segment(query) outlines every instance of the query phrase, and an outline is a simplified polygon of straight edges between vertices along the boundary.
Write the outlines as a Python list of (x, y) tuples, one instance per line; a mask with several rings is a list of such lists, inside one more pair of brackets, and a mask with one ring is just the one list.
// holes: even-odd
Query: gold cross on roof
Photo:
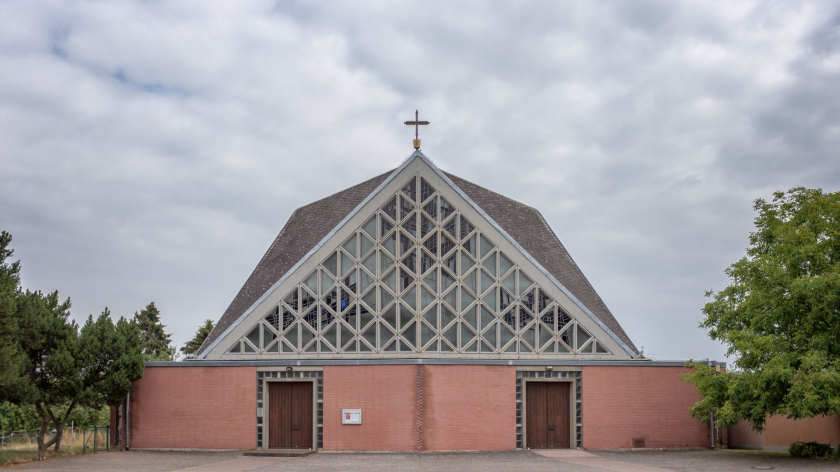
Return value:
[(416, 109), (415, 114), (415, 121), (405, 121), (405, 125), (411, 125), (415, 126), (415, 138), (413, 144), (415, 149), (420, 149), (419, 128), (420, 125), (428, 125), (431, 123), (428, 121), (419, 121), (419, 113)]

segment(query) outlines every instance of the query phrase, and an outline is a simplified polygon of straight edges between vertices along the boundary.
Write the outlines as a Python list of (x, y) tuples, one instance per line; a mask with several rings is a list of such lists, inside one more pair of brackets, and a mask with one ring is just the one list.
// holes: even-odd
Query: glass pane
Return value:
[(359, 342), (359, 352), (370, 352), (373, 350), (367, 344), (363, 342)]
[(558, 308), (558, 322), (557, 331), (561, 330), (568, 324), (572, 321), (571, 317), (561, 309)]
[[(375, 275), (376, 273), (376, 253), (374, 252), (367, 258), (363, 262), (363, 266), (371, 273)], [(383, 255), (383, 259), (388, 257)]]
[(601, 344), (596, 342), (595, 345), (595, 353), (598, 354), (607, 354), (610, 352), (604, 348)]
[(402, 189), (403, 194), (407, 197), (412, 201), (416, 201), (416, 179), (412, 178)]
[(452, 352), (453, 350), (453, 348), (449, 346), (446, 342), (441, 342), (440, 345), (440, 351), (443, 352)]
[(477, 238), (475, 234), (466, 240), (462, 240), (462, 245), (465, 251), (470, 254), (473, 258), (477, 258), (478, 251), (476, 245)]
[[(285, 308), (282, 311), (282, 318), (281, 316), (282, 325), (281, 330), (284, 330), (293, 323), (295, 319), (295, 315), (290, 311)], [(316, 309), (314, 308), (311, 310), (316, 311)]]
[(473, 271), (466, 275), (462, 280), (465, 286), (466, 286), (474, 293), (478, 293), (477, 286), (477, 271)]
[[(420, 332), (421, 338), (420, 345), (424, 345), (434, 338), (435, 334), (425, 323), (420, 323)], [(437, 350), (429, 346), (430, 350)]]
[(344, 243), (343, 247), (352, 257), (356, 258), (358, 257), (356, 245), (356, 235), (354, 235)]
[(570, 353), (570, 351), (566, 346), (561, 343), (557, 343), (556, 346), (556, 352), (561, 353)]
[(475, 299), (471, 294), (462, 287), (461, 288), (460, 292), (461, 302), (461, 311), (465, 310), (467, 306), (469, 306)]
[(394, 332), (383, 324), (380, 324), (380, 339), (383, 346), (389, 342), (395, 336)]
[(468, 271), (474, 264), (474, 262), (468, 257), (466, 252), (461, 252), (461, 272), (462, 274)]
[(481, 258), (484, 258), (489, 252), (495, 248), (495, 247), (491, 242), (484, 237), (483, 233), (480, 238), (481, 245), (480, 252)]
[(529, 288), (533, 283), (533, 281), (529, 278), (520, 270), (519, 273), (519, 283), (520, 293), (523, 292)]
[[(359, 327), (365, 327), (373, 318), (373, 313), (367, 309), (363, 306), (359, 306)], [(370, 294), (375, 294), (375, 290), (371, 290)]]
[(450, 235), (452, 239), (457, 240), (457, 216), (453, 216), (453, 217), (444, 223), (443, 226), (444, 230)]
[(571, 347), (573, 344), (572, 340), (573, 330), (574, 329), (570, 328), (561, 333), (560, 338), (562, 342), (566, 344), (566, 346)]
[(446, 290), (455, 283), (454, 277), (445, 270), (441, 270), (441, 292)]
[(351, 341), (353, 340), (353, 334), (351, 330), (344, 324), (340, 322), (341, 343), (345, 346)]
[(455, 323), (448, 329), (442, 334), (443, 338), (447, 340), (453, 347), (457, 347), (457, 328), (459, 324)]
[(435, 233), (426, 240), (423, 245), (431, 254), (436, 256), (438, 253), (438, 240), (437, 233)]
[(332, 277), (330, 277), (325, 271), (321, 271), (321, 294), (324, 294), (328, 292), (330, 288), (332, 288), (335, 283)]
[(521, 342), (520, 345), (520, 352), (524, 353), (528, 353), (533, 352), (533, 350), (529, 345), (524, 342)]
[(267, 346), (277, 338), (277, 336), (267, 325), (263, 325), (263, 344), (262, 348), (264, 349)]
[(397, 216), (396, 205), (397, 207), (396, 197), (392, 197), (382, 208), (383, 212), (387, 215), (393, 220), (397, 220)]
[(296, 325), (291, 329), (283, 335), (295, 349), (299, 349), (299, 345), (298, 341), (299, 337), (298, 333), (299, 329), (298, 325)]
[(486, 271), (482, 270), (481, 273), (481, 286), (480, 291), (485, 292), (492, 287), (493, 283), (493, 279)]
[(381, 237), (389, 233), (395, 226), (393, 222), (383, 215), (380, 215), (380, 237)]
[(309, 342), (315, 338), (315, 333), (309, 329), (306, 325), (301, 325), (301, 347), (305, 347)]
[(551, 329), (553, 330), (555, 329), (554, 310), (549, 309), (539, 318), (543, 323)]
[(362, 337), (372, 346), (376, 346), (376, 323), (374, 323), (366, 330), (362, 333)]
[(513, 296), (500, 287), (498, 292), (500, 297), (499, 304), (499, 310), (503, 310), (509, 306), (513, 303)]
[(242, 345), (243, 349), (243, 353), (255, 353), (256, 351), (249, 343), (245, 342), (243, 342)]
[(423, 274), (433, 267), (435, 263), (434, 259), (427, 253), (425, 251), (421, 251), (420, 268), (420, 273)]
[(455, 319), (455, 315), (449, 309), (444, 306), (441, 306), (441, 327), (446, 327), (449, 323)]
[(523, 331), (522, 338), (531, 346), (535, 346), (536, 340), (536, 328), (537, 327), (533, 326)]
[(421, 177), (421, 201), (424, 201), (436, 191), (426, 180)]
[(436, 198), (433, 198), (427, 203), (423, 206), (423, 210), (434, 220), (436, 219), (437, 215), (437, 205)]
[(412, 286), (401, 298), (412, 310), (416, 312), (416, 287)]
[(484, 328), (490, 325), (494, 321), (495, 317), (493, 313), (484, 306), (482, 304), (481, 309), (481, 327)]
[(390, 326), (395, 327), (397, 326), (396, 319), (397, 321), (397, 315), (396, 304), (387, 309), (385, 313), (382, 317)]
[(385, 350), (387, 352), (396, 352), (397, 350), (398, 342), (396, 341), (386, 347)]
[(483, 301), (491, 310), (495, 311), (496, 307), (497, 297), (496, 298), (497, 290), (492, 290), (483, 297)]
[(579, 350), (591, 337), (591, 336), (578, 325), (577, 328), (577, 341), (576, 345)]
[(378, 236), (376, 230), (376, 219), (377, 218), (373, 217), (364, 224), (363, 229), (372, 239), (376, 240)]
[(400, 255), (404, 255), (408, 252), (413, 249), (414, 242), (406, 235), (401, 233), (400, 236)]
[(496, 255), (494, 252), (491, 256), (484, 260), (483, 265), (490, 273), (492, 276), (497, 277), (498, 275), (496, 264)]
[(534, 311), (536, 305), (535, 290), (531, 290), (521, 296), (521, 300), (523, 304), (529, 311), (534, 312)]
[(383, 308), (389, 305), (394, 299), (394, 297), (386, 290), (382, 287), (380, 285), (379, 290), (380, 294), (381, 306)]
[(369, 239), (365, 236), (363, 234), (360, 238), (361, 255), (363, 256), (369, 253), (374, 247), (374, 243)]
[(486, 342), (492, 346), (496, 346), (496, 328), (495, 324), (491, 324), (482, 334), (482, 337)]
[(459, 324), (460, 328), (461, 342), (461, 347), (465, 346), (475, 338), (475, 333), (467, 327), (468, 326), (464, 323)]
[(530, 322), (534, 320), (534, 317), (524, 309), (520, 306), (518, 310), (519, 325), (519, 329), (526, 327)]
[(402, 291), (406, 289), (414, 282), (414, 277), (407, 271), (403, 269), (399, 269), (400, 277), (400, 287)]
[(542, 325), (538, 325), (539, 329), (539, 345), (542, 347), (546, 347), (553, 339), (553, 333), (551, 329), (546, 327)]
[(341, 290), (341, 311), (343, 312), (351, 308), (351, 306), (355, 299), (350, 293), (345, 290)]
[(473, 307), (468, 310), (462, 316), (463, 318), (470, 327), (477, 331), (479, 326), (478, 321), (478, 311), (476, 307)]
[(413, 250), (401, 261), (412, 273), (416, 273), (416, 254)]
[(436, 306), (434, 306), (423, 314), (423, 317), (436, 331), (438, 328), (437, 311)]
[(434, 223), (430, 220), (424, 215), (421, 215), (420, 220), (420, 237), (423, 238), (431, 232), (435, 227)]
[(344, 285), (352, 291), (355, 292), (356, 287), (357, 283), (356, 280), (356, 270), (352, 270), (349, 274), (347, 274), (343, 281), (342, 281)]
[(502, 315), (502, 321), (510, 328), (514, 330), (516, 329), (516, 319), (515, 308)]
[(396, 244), (397, 238), (396, 232), (389, 235), (391, 236), (386, 237), (383, 243), (383, 247), (393, 256), (397, 255), (396, 254)]
[(423, 311), (428, 307), (430, 303), (434, 302), (436, 297), (424, 287), (422, 287), (420, 293), (420, 310)]
[(444, 266), (447, 267), (452, 274), (458, 274), (457, 267), (457, 253), (458, 252), (454, 253), (443, 262)]
[(437, 274), (437, 270), (433, 270), (425, 276), (423, 280), (431, 290), (433, 293), (438, 293)]
[(323, 306), (320, 315), (320, 327), (322, 330), (332, 322), (336, 317), (328, 310), (323, 309)]
[(279, 318), (280, 320), (279, 311), (279, 307), (276, 307), (270, 311), (264, 318), (267, 323), (279, 331)]
[(414, 322), (410, 322), (402, 333), (403, 338), (409, 343), (411, 348), (416, 344), (416, 334), (417, 328)]
[(317, 307), (313, 307), (307, 314), (303, 316), (303, 320), (310, 325), (313, 329), (317, 329), (318, 323), (318, 314), (317, 316), (318, 311)]
[(441, 256), (448, 254), (451, 250), (455, 248), (455, 243), (448, 237), (444, 234), (441, 234), (441, 253), (440, 251)]
[(317, 352), (318, 348), (318, 343), (316, 342), (312, 342), (304, 351), (304, 352), (309, 353), (313, 353)]
[(402, 224), (403, 229), (413, 238), (417, 239), (417, 231), (416, 216), (412, 213)]
[(254, 346), (259, 347), (260, 343), (259, 324), (257, 326), (252, 329), (250, 333), (246, 336), (247, 338)]
[(359, 285), (359, 292), (364, 293), (367, 289), (369, 287), (374, 283), (374, 278), (369, 275), (366, 271), (363, 270), (359, 272), (360, 276)]
[(502, 283), (504, 287), (508, 289), (511, 293), (515, 293), (515, 273), (511, 273), (511, 274), (504, 279), (503, 279)]
[(341, 264), (342, 276), (346, 275), (353, 267), (354, 263), (352, 259), (347, 256), (347, 254), (342, 251), (341, 254)]
[(298, 291), (296, 287), (288, 294), (284, 300), (289, 306), (292, 310), (299, 310), (298, 301)]
[(513, 265), (511, 261), (502, 253), (499, 253), (500, 259), (500, 272), (501, 274), (505, 274)]
[[(475, 228), (462, 214), (460, 218), (461, 224), (461, 232), (460, 232), (462, 240), (468, 236)], [(475, 251), (475, 248), (476, 241), (473, 237), (472, 246)]]
[(317, 293), (318, 292), (317, 281), (317, 272), (318, 271), (314, 272), (306, 279), (305, 284), (308, 289), (313, 293)]
[(456, 310), (457, 308), (457, 299), (456, 301), (457, 293), (456, 295), (457, 290), (454, 288), (444, 295), (443, 300), (451, 309)]
[(499, 332), (500, 340), (500, 344), (499, 348), (503, 348), (509, 342), (514, 339), (514, 334), (507, 326), (503, 325), (499, 325), (500, 329)]
[(326, 260), (323, 264), (332, 275), (336, 277), (338, 273), (337, 264), (337, 254), (333, 252)]
[(241, 353), (241, 341), (237, 341), (231, 348), (228, 352), (229, 353)]
[(407, 218), (410, 213), (414, 208), (413, 202), (407, 198), (401, 197), (400, 199), (401, 219)]
[[(479, 342), (473, 342), (473, 343), (467, 346), (464, 350), (464, 352), (468, 352), (473, 353), (478, 352), (478, 350)], [(462, 342), (463, 344), (463, 340), (462, 338)]]
[[(383, 277), (386, 286), (391, 289), (392, 292), (396, 292), (396, 270), (389, 273)], [(383, 307), (385, 304), (383, 301)]]
[(442, 197), (440, 197), (440, 220), (443, 221), (451, 214), (455, 211), (455, 208), (446, 200)]
[(544, 312), (546, 309), (553, 301), (541, 288), (539, 291), (539, 306), (538, 308), (540, 313)]

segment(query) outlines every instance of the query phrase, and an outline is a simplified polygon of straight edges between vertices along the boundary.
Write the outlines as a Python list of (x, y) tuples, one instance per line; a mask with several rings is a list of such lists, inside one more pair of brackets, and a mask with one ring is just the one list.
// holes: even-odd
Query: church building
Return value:
[(508, 450), (523, 448), (709, 447), (713, 439), (709, 426), (688, 417), (688, 410), (699, 398), (695, 387), (682, 381), (683, 363), (641, 359), (637, 348), (538, 210), (439, 169), (419, 148), (397, 168), (295, 210), (193, 359), (181, 362), (149, 362), (123, 410), (127, 419), (121, 441), (130, 448), (293, 449), (372, 451)]

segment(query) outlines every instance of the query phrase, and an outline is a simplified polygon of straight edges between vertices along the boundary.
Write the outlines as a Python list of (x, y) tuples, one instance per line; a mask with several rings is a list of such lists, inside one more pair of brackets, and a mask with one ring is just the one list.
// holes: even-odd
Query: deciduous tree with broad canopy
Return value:
[(725, 270), (732, 284), (717, 293), (707, 292), (713, 300), (703, 307), (705, 318), (701, 325), (713, 339), (718, 340), (728, 347), (727, 355), (736, 357), (734, 371), (721, 372), (699, 363), (691, 363), (695, 370), (685, 378), (696, 385), (703, 398), (689, 410), (695, 418), (706, 422), (714, 412), (717, 426), (733, 425), (743, 418), (760, 432), (768, 415), (785, 415), (796, 419), (825, 415), (840, 415), (840, 192), (831, 193), (798, 187), (786, 192), (775, 192), (772, 202), (758, 199), (754, 207), (758, 214), (746, 256)]

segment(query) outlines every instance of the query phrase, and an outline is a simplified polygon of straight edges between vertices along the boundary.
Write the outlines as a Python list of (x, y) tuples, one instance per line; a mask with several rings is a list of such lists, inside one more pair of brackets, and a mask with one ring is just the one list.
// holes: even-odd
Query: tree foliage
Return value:
[(202, 326), (200, 326), (194, 337), (190, 340), (186, 342), (184, 346), (180, 350), (187, 358), (191, 358), (195, 356), (201, 346), (214, 327), (214, 323), (212, 319), (207, 319)]
[(0, 402), (19, 392), (14, 392), (26, 383), (23, 370), (24, 364), (24, 356), (17, 348), (14, 341), (18, 335), (15, 316), (18, 296), (20, 295), (20, 261), (11, 262), (7, 260), (12, 257), (14, 252), (9, 246), (12, 240), (12, 236), (3, 230), (0, 234), (0, 367)]
[(720, 341), (728, 347), (727, 355), (736, 357), (734, 372), (719, 372), (710, 367), (692, 363), (695, 369), (686, 379), (696, 384), (703, 398), (690, 411), (696, 418), (708, 420), (709, 412), (715, 412), (719, 427), (733, 424), (742, 419), (748, 420), (755, 429), (762, 430), (767, 415), (787, 415), (793, 418), (840, 414), (840, 192), (831, 193), (798, 187), (786, 192), (776, 192), (772, 202), (757, 200), (754, 207), (758, 214), (746, 256), (725, 270), (732, 283), (720, 292), (707, 292), (712, 299), (703, 309), (705, 318), (701, 325), (713, 339)]
[[(3, 324), (13, 331), (13, 335), (0, 336), (0, 352), (12, 353), (16, 363), (15, 375), (5, 377), (0, 396), (19, 406), (32, 406), (39, 417), (41, 438), (51, 426), (57, 433), (52, 440), (40, 446), (44, 449), (54, 445), (59, 450), (62, 430), (78, 406), (100, 411), (105, 405), (118, 405), (131, 389), (134, 381), (142, 377), (143, 367), (142, 347), (136, 323), (122, 318), (114, 325), (107, 309), (96, 320), (91, 315), (81, 329), (70, 317), (70, 299), (60, 300), (58, 291), (46, 294), (39, 291), (21, 290), (18, 277), (13, 277), (13, 301), (4, 303)], [(2, 263), (0, 271), (19, 273), (19, 263), (9, 264), (6, 260), (12, 253), (7, 247), (12, 238), (2, 233)]]
[(161, 322), (160, 317), (160, 313), (153, 301), (143, 309), (135, 313), (134, 320), (140, 331), (140, 335), (143, 345), (143, 352), (147, 361), (171, 361), (175, 359), (176, 348), (172, 346), (170, 336), (164, 330), (165, 326)]

